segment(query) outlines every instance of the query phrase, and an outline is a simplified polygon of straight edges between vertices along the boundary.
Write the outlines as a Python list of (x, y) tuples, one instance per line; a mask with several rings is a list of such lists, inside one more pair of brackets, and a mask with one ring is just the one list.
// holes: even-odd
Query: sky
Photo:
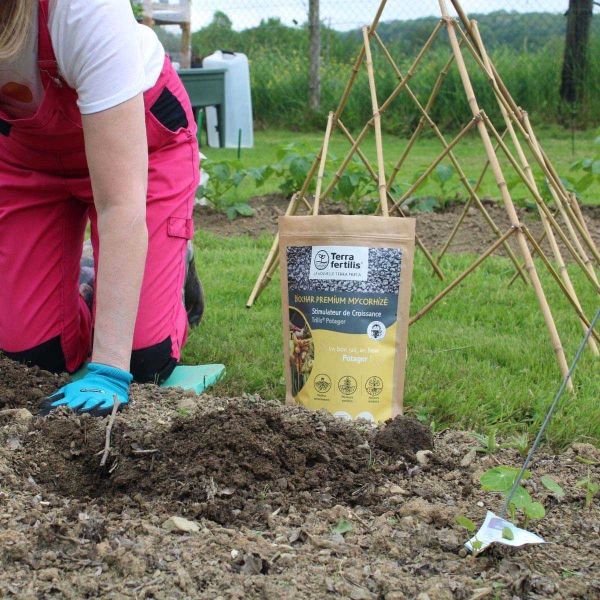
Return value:
[[(235, 29), (242, 29), (258, 25), (262, 19), (270, 17), (279, 17), (285, 24), (293, 25), (295, 19), (299, 25), (306, 21), (308, 8), (308, 0), (232, 0), (227, 2), (216, 0), (193, 0), (193, 30), (209, 24), (215, 11), (220, 10), (226, 13), (232, 21)], [(379, 0), (321, 0), (321, 20), (339, 30), (351, 29), (370, 22), (379, 4)], [(462, 0), (461, 4), (468, 13), (485, 13), (497, 10), (505, 10), (521, 12), (549, 12), (564, 13), (568, 6), (568, 0)], [(389, 0), (381, 20), (409, 19), (439, 14), (439, 5), (437, 0)], [(447, 0), (449, 8), (451, 3)]]

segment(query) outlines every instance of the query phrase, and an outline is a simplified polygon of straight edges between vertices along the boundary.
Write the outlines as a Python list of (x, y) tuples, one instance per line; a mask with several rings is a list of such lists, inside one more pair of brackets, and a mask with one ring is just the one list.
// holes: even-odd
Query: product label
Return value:
[(391, 416), (398, 317), (397, 313), (402, 259), (402, 249), (344, 246), (288, 246), (287, 251), (289, 317), (290, 370), (293, 394), (297, 402), (311, 409), (323, 409), (347, 418), (361, 417), (382, 422)]

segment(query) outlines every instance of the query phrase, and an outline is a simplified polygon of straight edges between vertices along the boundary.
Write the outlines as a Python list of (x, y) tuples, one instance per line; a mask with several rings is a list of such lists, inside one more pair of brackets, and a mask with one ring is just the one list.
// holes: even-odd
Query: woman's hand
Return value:
[(148, 156), (143, 96), (140, 94), (130, 100), (106, 111), (82, 116), (86, 152), (98, 222), (99, 245), (98, 270), (96, 285), (96, 313), (92, 361), (129, 372), (133, 335), (145, 265), (148, 240), (146, 221), (146, 203), (148, 168)]

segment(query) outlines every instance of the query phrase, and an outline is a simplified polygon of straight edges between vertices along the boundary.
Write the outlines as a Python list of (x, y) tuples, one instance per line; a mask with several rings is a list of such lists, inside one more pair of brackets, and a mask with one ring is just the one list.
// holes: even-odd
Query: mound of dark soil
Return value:
[[(140, 495), (166, 506), (176, 503), (187, 516), (205, 517), (222, 524), (241, 523), (264, 525), (274, 508), (330, 506), (337, 504), (372, 506), (380, 500), (378, 491), (389, 473), (406, 468), (405, 463), (390, 456), (385, 449), (371, 448), (373, 434), (367, 423), (362, 430), (324, 413), (313, 413), (297, 408), (286, 408), (276, 403), (244, 399), (223, 401), (216, 407), (208, 405), (188, 416), (176, 416), (167, 427), (157, 425), (146, 427), (129, 418), (136, 405), (119, 415), (113, 428), (113, 445), (111, 459), (104, 468), (99, 466), (98, 454), (105, 441), (104, 422), (84, 415), (74, 417), (65, 410), (44, 419), (37, 418), (24, 445), (23, 461), (31, 466), (34, 479), (59, 494), (69, 496), (103, 498)], [(411, 419), (400, 418), (388, 424), (384, 431), (401, 432), (401, 448), (410, 450), (405, 457), (414, 459), (414, 451), (432, 447), (431, 435), (425, 426)]]

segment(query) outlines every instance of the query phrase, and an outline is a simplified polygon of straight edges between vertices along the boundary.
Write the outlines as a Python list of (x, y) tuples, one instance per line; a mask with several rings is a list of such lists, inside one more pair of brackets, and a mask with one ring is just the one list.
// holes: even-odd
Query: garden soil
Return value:
[[(481, 524), (487, 508), (498, 511), (501, 501), (496, 494), (482, 492), (477, 480), (484, 470), (500, 464), (516, 465), (522, 460), (515, 450), (503, 449), (491, 455), (474, 452), (477, 444), (468, 433), (446, 430), (433, 438), (428, 428), (404, 416), (377, 428), (365, 422), (347, 423), (322, 412), (312, 412), (251, 397), (217, 398), (148, 386), (132, 386), (132, 403), (114, 420), (108, 461), (100, 467), (108, 420), (75, 415), (62, 409), (43, 419), (35, 414), (42, 398), (66, 379), (0, 359), (0, 598), (86, 598), (335, 599), (434, 600), (500, 598), (600, 598), (600, 500), (584, 509), (584, 492), (574, 484), (585, 476), (600, 479), (600, 451), (589, 444), (574, 444), (558, 455), (543, 449), (533, 464), (529, 492), (546, 505), (547, 517), (530, 528), (552, 543), (516, 549), (495, 546), (477, 559), (465, 555), (462, 545), (468, 536), (454, 521), (461, 514)], [(538, 483), (548, 473), (564, 487), (566, 496), (557, 500)]]
[[(195, 212), (195, 221), (197, 229), (223, 235), (248, 235), (256, 237), (263, 235), (274, 235), (277, 231), (277, 218), (285, 213), (289, 200), (280, 195), (275, 194), (254, 198), (250, 202), (256, 214), (252, 217), (241, 217), (231, 221), (223, 214), (206, 207), (196, 207)], [(406, 213), (417, 220), (417, 233), (427, 248), (434, 252), (441, 251), (464, 207), (460, 202), (449, 205), (445, 210), (430, 212)], [(491, 245), (497, 238), (479, 209), (470, 206), (468, 213), (453, 242), (449, 248), (449, 252), (481, 253)], [(582, 206), (582, 211), (590, 232), (596, 243), (600, 246), (600, 206)], [(543, 231), (543, 226), (536, 210), (517, 208), (519, 218), (533, 233), (538, 240)], [(483, 203), (496, 224), (503, 233), (510, 225), (505, 209), (497, 202), (485, 199)], [(336, 203), (324, 203), (322, 214), (344, 214), (343, 205)], [(572, 258), (557, 236), (565, 260), (570, 261)], [(549, 257), (551, 251), (547, 242), (543, 242), (542, 247)], [(511, 240), (511, 244), (516, 251), (516, 240)], [(306, 214), (306, 210), (301, 208), (297, 214)]]

